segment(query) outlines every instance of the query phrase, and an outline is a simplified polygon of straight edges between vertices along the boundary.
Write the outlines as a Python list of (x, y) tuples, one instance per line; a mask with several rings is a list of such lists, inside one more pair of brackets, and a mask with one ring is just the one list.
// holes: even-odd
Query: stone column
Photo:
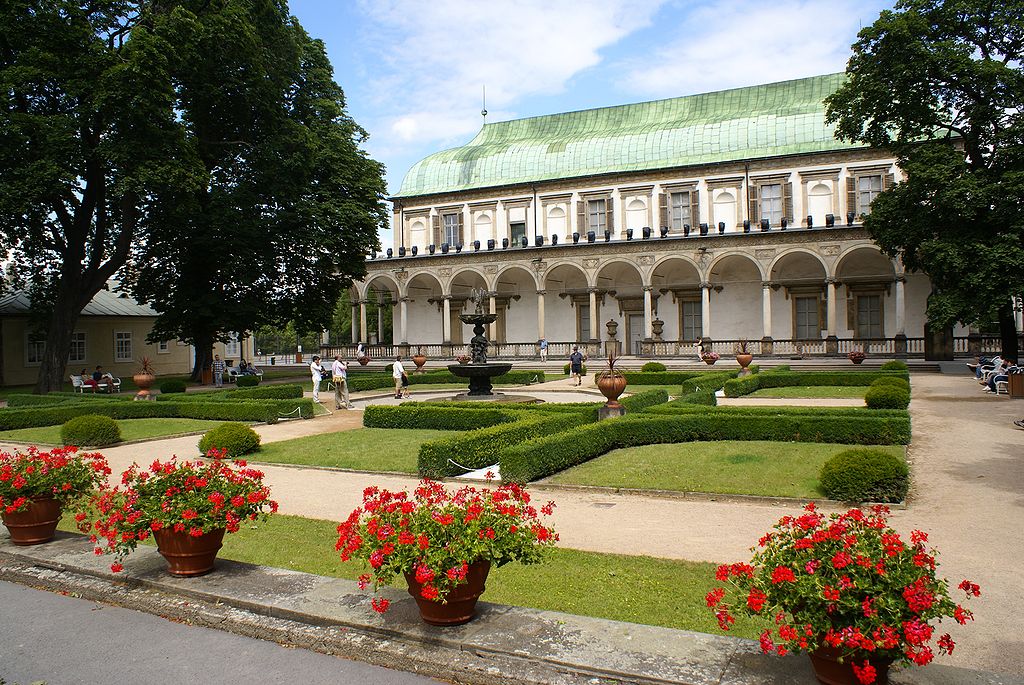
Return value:
[(383, 298), (379, 297), (377, 301), (377, 339), (379, 344), (384, 344), (383, 333), (383, 323), (384, 319), (383, 315), (384, 303)]
[(644, 302), (644, 336), (645, 340), (651, 340), (653, 337), (652, 314), (652, 297), (651, 292), (653, 288), (652, 286), (643, 286)]
[(442, 324), (443, 330), (443, 340), (444, 344), (449, 345), (451, 344), (451, 324), (450, 295), (446, 295), (442, 297), (443, 305), (443, 320)]
[(837, 322), (837, 288), (838, 284), (835, 278), (826, 278), (827, 294), (827, 333), (825, 349), (826, 354), (833, 355), (838, 354)]
[(773, 338), (772, 324), (771, 287), (771, 283), (765, 280), (762, 284), (762, 307), (763, 329), (763, 339), (770, 340)]
[(359, 304), (360, 340), (368, 345), (369, 343), (367, 324), (366, 300), (360, 300)]
[(358, 301), (353, 301), (351, 305), (351, 343), (354, 345), (359, 342), (358, 336), (359, 332), (357, 326), (358, 317), (359, 317)]
[(597, 308), (597, 289), (592, 287), (589, 291), (589, 305), (590, 309), (589, 313), (591, 340), (600, 340), (600, 334), (598, 330), (599, 320)]
[(538, 332), (537, 339), (545, 338), (545, 290), (538, 290), (537, 293), (538, 298), (537, 303), (537, 328)]
[[(489, 329), (488, 336), (491, 343), (497, 345), (497, 325), (496, 321), (489, 325)], [(496, 298), (492, 292), (489, 296), (488, 310), (490, 314), (496, 314)]]
[(409, 297), (401, 297), (399, 303), (400, 301), (400, 341), (402, 345), (408, 345), (408, 307)]
[(896, 335), (905, 335), (905, 282), (906, 278), (904, 274), (897, 274), (895, 280), (895, 295)]
[(712, 287), (710, 283), (705, 282), (700, 284), (701, 292), (702, 335), (705, 340), (710, 339), (711, 332), (710, 292)]

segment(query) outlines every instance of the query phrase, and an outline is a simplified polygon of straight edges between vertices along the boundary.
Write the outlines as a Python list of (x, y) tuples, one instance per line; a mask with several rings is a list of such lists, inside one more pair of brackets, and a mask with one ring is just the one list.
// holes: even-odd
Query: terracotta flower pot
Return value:
[(708, 365), (714, 365), (717, 361), (717, 359), (709, 358), (703, 358), (703, 361)]
[(817, 679), (826, 685), (860, 685), (860, 681), (855, 675), (852, 664), (862, 665), (865, 658), (875, 670), (876, 674), (874, 685), (884, 685), (889, 682), (888, 674), (892, 659), (863, 656), (844, 658), (844, 663), (839, 663), (840, 650), (829, 647), (822, 647), (817, 650), (808, 654)]
[(865, 359), (862, 357), (857, 357), (849, 359), (851, 362), (858, 365), (862, 363)]
[(753, 359), (753, 355), (748, 353), (738, 353), (735, 358), (737, 362), (741, 368), (746, 369), (751, 363)]
[(415, 574), (405, 573), (409, 593), (416, 601), (423, 621), (429, 624), (439, 626), (452, 626), (467, 623), (474, 618), (477, 601), (486, 589), (485, 582), (491, 566), (490, 561), (478, 561), (469, 565), (465, 583), (458, 585), (447, 595), (445, 604), (421, 597), (422, 585), (416, 581)]
[(412, 356), (412, 360), (415, 364), (417, 373), (423, 373), (423, 367), (426, 363), (427, 359), (426, 355), (421, 354), (417, 354)]
[(363, 356), (358, 358), (358, 363), (363, 366), (365, 366), (369, 363), (370, 359), (368, 356)]
[(619, 407), (618, 399), (624, 391), (627, 385), (627, 381), (624, 375), (617, 373), (606, 373), (599, 376), (597, 382), (598, 388), (608, 401), (605, 406), (614, 407)]
[(178, 532), (167, 528), (154, 531), (154, 537), (157, 543), (159, 553), (164, 557), (168, 564), (168, 572), (175, 576), (188, 577), (203, 575), (213, 570), (217, 554), (222, 545), (225, 529), (220, 527), (194, 538), (185, 531)]
[(150, 389), (155, 381), (156, 379), (155, 375), (148, 373), (141, 373), (133, 375), (133, 382), (139, 389), (136, 397), (148, 397), (150, 394)]
[(61, 504), (55, 499), (51, 497), (41, 497), (30, 501), (27, 508), (23, 512), (0, 513), (0, 517), (8, 529), (13, 544), (23, 546), (41, 544), (54, 539), (56, 529), (61, 516)]

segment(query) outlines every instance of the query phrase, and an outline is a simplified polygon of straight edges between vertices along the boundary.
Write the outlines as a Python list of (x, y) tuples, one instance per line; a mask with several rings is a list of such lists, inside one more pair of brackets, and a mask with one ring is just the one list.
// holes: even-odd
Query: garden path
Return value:
[[(912, 406), (914, 440), (908, 452), (915, 478), (907, 509), (893, 511), (892, 524), (906, 534), (916, 527), (930, 533), (930, 540), (941, 552), (942, 573), (955, 582), (965, 577), (982, 585), (983, 596), (970, 604), (978, 621), (964, 629), (954, 624), (948, 629), (962, 646), (943, 663), (1007, 673), (1024, 673), (1024, 592), (1024, 547), (1019, 543), (1024, 518), (1024, 433), (1011, 424), (1024, 413), (1024, 403), (983, 394), (967, 375), (914, 374)], [(702, 501), (538, 487), (537, 499), (555, 499), (558, 505), (553, 522), (564, 546), (593, 551), (719, 562), (748, 559), (750, 547), (781, 515), (794, 512), (794, 507), (756, 502)], [(363, 488), (371, 484), (393, 489), (412, 486), (416, 479), (409, 477), (264, 465), (267, 478), (284, 513), (340, 521), (358, 505)], [(264, 442), (359, 427), (361, 411), (340, 411), (330, 416), (258, 427)], [(195, 453), (196, 436), (114, 447), (104, 451), (116, 471), (136, 460), (144, 464), (156, 457)], [(535, 389), (558, 389), (569, 380), (558, 380)]]

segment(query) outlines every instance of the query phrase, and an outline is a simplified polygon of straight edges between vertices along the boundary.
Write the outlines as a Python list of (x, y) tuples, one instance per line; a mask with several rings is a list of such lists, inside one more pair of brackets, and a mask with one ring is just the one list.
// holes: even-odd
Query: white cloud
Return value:
[(868, 3), (856, 0), (781, 0), (771, 3), (744, 0), (739, 2), (717, 2), (674, 17), (680, 23), (670, 43), (648, 55), (628, 60), (617, 66), (621, 71), (619, 88), (640, 96), (661, 98), (792, 79), (844, 70), (860, 22), (872, 23), (885, 3)]
[(378, 74), (374, 97), (383, 114), (382, 126), (377, 127), (404, 141), (461, 142), (480, 128), (481, 87), (486, 85), (489, 120), (512, 117), (515, 104), (530, 96), (562, 93), (571, 78), (601, 62), (600, 51), (648, 24), (663, 0), (595, 0), (586, 4), (545, 0), (494, 1), (434, 0), (364, 0), (361, 7), (374, 29), (373, 41), (384, 73)]

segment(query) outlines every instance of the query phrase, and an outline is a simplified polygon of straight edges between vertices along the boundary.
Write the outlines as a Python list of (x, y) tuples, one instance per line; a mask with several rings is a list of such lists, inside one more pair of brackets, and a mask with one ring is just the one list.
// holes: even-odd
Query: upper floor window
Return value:
[(781, 220), (784, 215), (782, 184), (766, 184), (760, 186), (760, 218), (769, 220), (770, 225), (777, 226), (781, 224)]
[(461, 210), (453, 211), (449, 210), (440, 212), (432, 217), (432, 242), (436, 245), (446, 243), (452, 246), (464, 244), (463, 229), (463, 215)]
[(856, 212), (859, 216), (869, 214), (871, 202), (882, 192), (882, 174), (877, 175), (861, 176), (857, 178)]
[(670, 230), (683, 230), (684, 225), (688, 224), (692, 225), (691, 208), (691, 194), (688, 190), (687, 192), (673, 192), (670, 196), (671, 199)]
[(68, 362), (75, 363), (84, 362), (86, 359), (86, 333), (77, 331), (72, 334), (71, 343)]
[(237, 333), (231, 333), (228, 341), (225, 345), (225, 357), (238, 357), (240, 353), (240, 348), (239, 337)]
[(117, 331), (114, 335), (114, 350), (115, 362), (129, 362), (133, 360), (133, 347), (132, 332), (128, 331)]
[(444, 241), (452, 245), (456, 245), (460, 243), (459, 236), (459, 229), (461, 222), (461, 214), (456, 214), (452, 213), (443, 215)]
[(526, 222), (509, 222), (511, 242), (516, 245), (521, 242), (522, 238), (526, 237)]
[(851, 169), (850, 174), (847, 178), (847, 212), (852, 213), (857, 217), (861, 217), (870, 213), (870, 206), (876, 197), (894, 184), (894, 177), (885, 167), (875, 167), (870, 169)]
[(598, 234), (603, 234), (607, 227), (606, 216), (607, 218), (606, 199), (596, 199), (587, 201), (588, 220), (587, 225), (587, 229)]

